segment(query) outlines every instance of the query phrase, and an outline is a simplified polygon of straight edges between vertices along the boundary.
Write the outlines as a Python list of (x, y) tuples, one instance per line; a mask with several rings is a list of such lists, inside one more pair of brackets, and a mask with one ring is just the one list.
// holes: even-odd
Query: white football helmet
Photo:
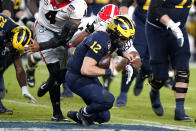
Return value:
[(119, 9), (116, 5), (112, 4), (108, 4), (103, 7), (101, 9), (98, 13), (96, 18), (95, 21), (94, 26), (96, 31), (106, 31), (107, 28), (110, 22), (114, 16), (119, 15), (120, 15), (120, 13)]

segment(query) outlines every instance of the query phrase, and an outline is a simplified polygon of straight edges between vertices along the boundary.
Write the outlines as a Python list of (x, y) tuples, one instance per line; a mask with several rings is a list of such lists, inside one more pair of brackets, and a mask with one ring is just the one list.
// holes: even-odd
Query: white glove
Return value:
[(127, 65), (126, 68), (128, 75), (126, 83), (127, 84), (130, 82), (133, 74), (133, 69), (131, 65)]
[(22, 95), (26, 98), (30, 100), (31, 100), (32, 103), (36, 103), (36, 99), (29, 93), (27, 86), (23, 86), (22, 89)]
[(182, 47), (184, 43), (184, 39), (183, 34), (180, 28), (179, 27), (181, 23), (179, 22), (176, 23), (172, 20), (170, 20), (166, 25), (168, 29), (169, 27), (172, 31), (172, 32), (177, 39), (178, 46), (181, 47)]

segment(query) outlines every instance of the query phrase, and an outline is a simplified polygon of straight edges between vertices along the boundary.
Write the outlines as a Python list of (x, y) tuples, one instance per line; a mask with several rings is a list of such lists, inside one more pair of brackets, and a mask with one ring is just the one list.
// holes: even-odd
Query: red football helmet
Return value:
[(114, 16), (119, 15), (120, 15), (120, 13), (119, 9), (116, 5), (112, 4), (108, 4), (104, 6), (104, 8), (103, 6), (99, 12), (98, 11), (96, 22), (95, 20), (96, 25), (95, 26), (95, 30), (101, 31), (105, 31), (109, 23)]

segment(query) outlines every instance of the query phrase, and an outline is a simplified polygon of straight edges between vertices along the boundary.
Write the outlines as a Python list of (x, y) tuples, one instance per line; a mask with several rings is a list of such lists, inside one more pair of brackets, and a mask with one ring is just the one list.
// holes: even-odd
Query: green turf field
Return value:
[[(174, 115), (175, 101), (173, 91), (165, 87), (161, 88), (161, 97), (162, 103), (164, 107), (165, 112), (164, 116), (160, 117), (155, 115), (151, 108), (149, 96), (150, 87), (147, 81), (145, 83), (144, 89), (140, 96), (133, 96), (133, 85), (130, 89), (128, 95), (128, 102), (127, 106), (122, 108), (118, 108), (114, 106), (111, 110), (111, 119), (109, 123), (137, 124), (163, 125), (172, 125), (180, 128), (183, 126), (196, 128), (196, 122), (180, 122), (174, 121)], [(22, 96), (21, 90), (16, 80), (15, 71), (13, 65), (5, 72), (4, 77), (5, 81), (5, 85), (8, 90), (8, 92), (3, 102), (6, 107), (15, 111), (13, 115), (0, 115), (0, 120), (13, 121), (50, 121), (52, 114), (52, 109), (48, 93), (44, 96), (40, 98), (37, 97), (37, 90), (40, 84), (47, 79), (48, 75), (45, 65), (42, 64), (37, 67), (36, 74), (36, 87), (32, 88), (29, 88), (29, 90), (36, 99), (38, 104), (33, 104)], [(190, 82), (185, 104), (186, 112), (189, 115), (194, 119), (196, 118), (196, 68), (191, 68), (190, 74)], [(82, 100), (78, 96), (74, 95), (74, 98), (66, 98), (62, 99), (61, 103), (61, 107), (64, 115), (66, 116), (66, 112), (69, 110), (79, 110), (81, 107), (85, 106)], [(110, 91), (117, 97), (119, 93), (120, 89), (121, 74), (119, 74), (114, 80), (111, 85)]]

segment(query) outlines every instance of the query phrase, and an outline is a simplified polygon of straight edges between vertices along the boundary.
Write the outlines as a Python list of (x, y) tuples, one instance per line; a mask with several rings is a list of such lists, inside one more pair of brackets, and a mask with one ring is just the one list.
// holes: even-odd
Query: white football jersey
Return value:
[(77, 19), (82, 19), (86, 14), (87, 9), (87, 5), (85, 1), (83, 0), (66, 0), (68, 1), (63, 3), (59, 5), (58, 6), (55, 2), (55, 0), (40, 0), (39, 13), (37, 19), (39, 23), (40, 24), (48, 29), (53, 31), (56, 32), (60, 32), (66, 21), (70, 19), (68, 18)]

